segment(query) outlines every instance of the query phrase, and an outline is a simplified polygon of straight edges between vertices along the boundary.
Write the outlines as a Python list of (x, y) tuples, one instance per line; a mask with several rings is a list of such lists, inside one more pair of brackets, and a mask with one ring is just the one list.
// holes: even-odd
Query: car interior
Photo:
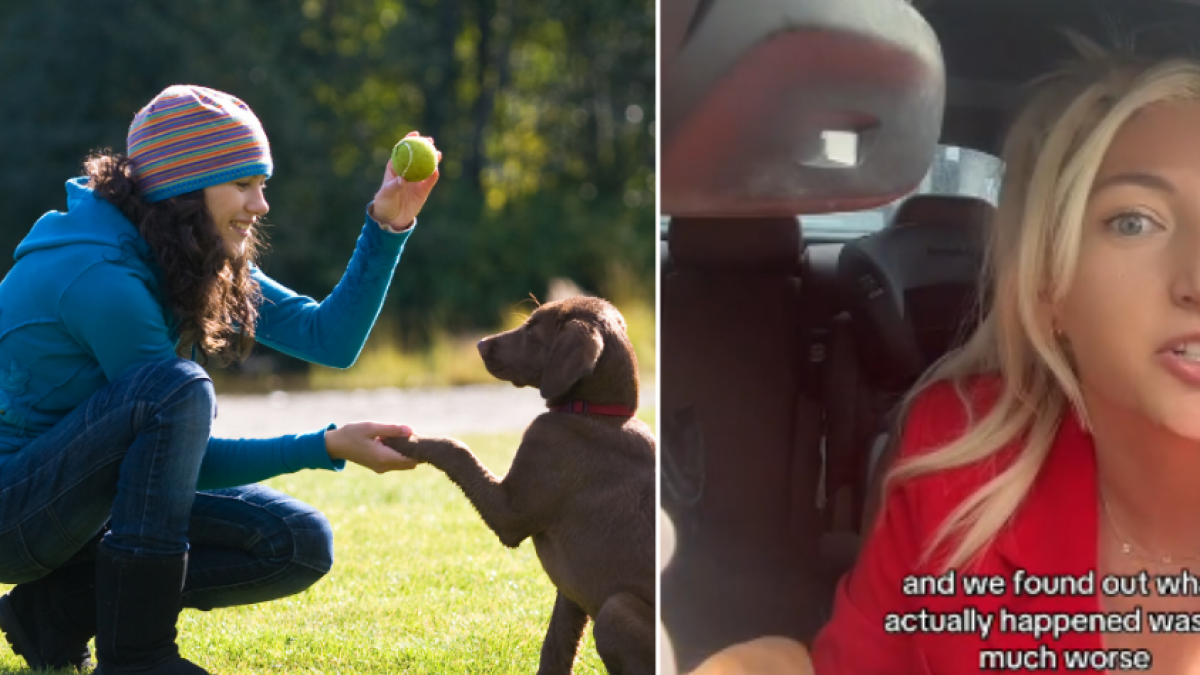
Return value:
[(830, 616), (836, 583), (850, 568), (880, 498), (882, 478), (890, 460), (897, 403), (927, 369), (966, 336), (988, 301), (977, 292), (987, 233), (1003, 173), (998, 153), (1026, 84), (1073, 55), (1065, 31), (1157, 56), (1195, 53), (1200, 1), (1164, 0), (662, 0), (661, 480), (663, 505), (675, 526), (677, 549), (662, 577), (662, 615), (681, 673), (728, 645), (766, 635), (784, 635), (809, 643)]

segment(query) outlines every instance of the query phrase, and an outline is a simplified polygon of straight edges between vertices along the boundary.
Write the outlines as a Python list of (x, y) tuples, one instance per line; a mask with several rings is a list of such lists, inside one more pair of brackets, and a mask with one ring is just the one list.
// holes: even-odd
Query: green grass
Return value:
[[(412, 471), (378, 475), (352, 465), (340, 475), (311, 471), (275, 478), (267, 483), (318, 507), (328, 516), (335, 530), (335, 566), (329, 575), (304, 593), (265, 604), (203, 612), (186, 609), (180, 621), (182, 654), (214, 673), (230, 675), (277, 673), (337, 674), (362, 673), (528, 673), (536, 671), (542, 642), (556, 595), (528, 540), (515, 550), (504, 547), (486, 527), (456, 487), (437, 470), (423, 465)], [(520, 437), (519, 433), (461, 437), (494, 473), (506, 473)], [(595, 650), (589, 623), (574, 672), (603, 674), (605, 670)], [(0, 640), (0, 673), (32, 673)], [(653, 426), (654, 409), (647, 409), (638, 416)]]
[[(420, 350), (404, 349), (385, 323), (375, 327), (355, 366), (344, 370), (316, 366), (292, 375), (245, 375), (214, 369), (211, 373), (218, 391), (224, 393), (264, 393), (276, 390), (337, 390), (390, 387), (435, 387), (498, 382), (485, 370), (475, 344), (489, 333), (454, 335), (446, 333), (437, 334), (428, 347)], [(654, 304), (639, 300), (616, 303), (626, 320), (630, 339), (635, 349), (643, 381), (654, 380), (656, 365)], [(513, 309), (497, 332), (517, 327), (531, 310), (528, 305)]]

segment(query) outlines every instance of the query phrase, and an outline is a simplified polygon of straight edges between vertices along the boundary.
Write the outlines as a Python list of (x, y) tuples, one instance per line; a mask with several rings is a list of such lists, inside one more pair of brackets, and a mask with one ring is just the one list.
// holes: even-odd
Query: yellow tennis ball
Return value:
[(420, 137), (411, 137), (400, 140), (394, 147), (391, 159), (394, 171), (408, 182), (421, 182), (429, 178), (435, 171), (437, 164), (436, 152), (432, 144)]

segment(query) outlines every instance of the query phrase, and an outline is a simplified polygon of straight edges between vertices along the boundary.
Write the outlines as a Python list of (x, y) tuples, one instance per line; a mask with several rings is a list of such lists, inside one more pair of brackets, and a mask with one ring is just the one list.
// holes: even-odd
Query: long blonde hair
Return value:
[[(1078, 380), (1063, 344), (1055, 337), (1048, 309), (1064, 300), (1074, 276), (1089, 193), (1107, 150), (1122, 126), (1143, 107), (1162, 102), (1200, 99), (1200, 63), (1182, 59), (1149, 61), (1103, 49), (1078, 35), (1068, 36), (1082, 58), (1034, 82), (1033, 96), (1015, 121), (1004, 147), (1005, 178), (991, 229), (981, 288), (989, 289), (992, 305), (968, 341), (926, 373), (904, 402), (904, 409), (934, 382), (952, 381), (968, 411), (967, 432), (949, 444), (898, 463), (886, 478), (886, 489), (918, 476), (979, 462), (1018, 442), (1024, 444), (1012, 463), (968, 498), (946, 519), (924, 551), (925, 562), (945, 543), (956, 540), (943, 566), (948, 570), (973, 560), (997, 535), (1025, 499), (1050, 450), (1062, 418), (1073, 407), (1086, 427), (1090, 427)], [(1001, 383), (996, 402), (976, 420), (965, 387), (966, 379), (979, 374), (1000, 374)]]

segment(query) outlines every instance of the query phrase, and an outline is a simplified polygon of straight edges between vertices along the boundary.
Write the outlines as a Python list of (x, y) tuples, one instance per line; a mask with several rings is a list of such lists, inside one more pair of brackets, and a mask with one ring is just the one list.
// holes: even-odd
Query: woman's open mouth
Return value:
[(1170, 373), (1189, 387), (1200, 387), (1200, 341), (1191, 336), (1181, 338), (1165, 346), (1158, 353), (1158, 358)]

